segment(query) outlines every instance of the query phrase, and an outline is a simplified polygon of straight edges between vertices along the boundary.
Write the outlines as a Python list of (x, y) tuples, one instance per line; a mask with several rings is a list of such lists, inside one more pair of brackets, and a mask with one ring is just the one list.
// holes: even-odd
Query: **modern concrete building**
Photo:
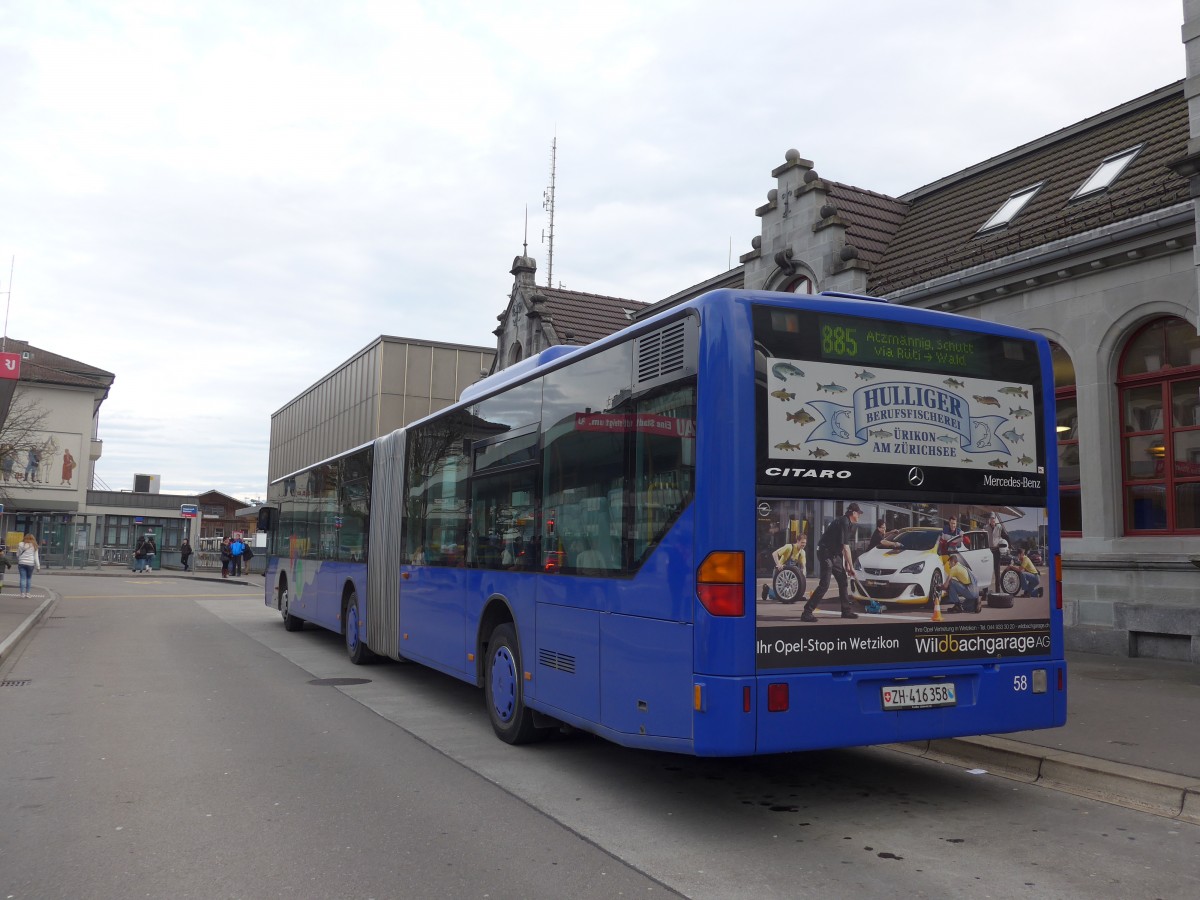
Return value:
[(380, 336), (271, 415), (268, 482), (365, 443), (456, 402), (461, 390), (491, 371), (495, 351), (490, 348)]

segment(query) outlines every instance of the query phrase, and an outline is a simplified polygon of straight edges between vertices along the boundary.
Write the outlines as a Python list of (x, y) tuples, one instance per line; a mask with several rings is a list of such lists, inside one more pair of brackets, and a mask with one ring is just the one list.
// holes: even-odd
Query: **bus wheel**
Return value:
[(930, 584), (930, 590), (927, 605), (931, 608), (939, 602), (942, 591), (942, 582), (943, 584), (942, 574), (940, 569), (936, 569), (932, 574)]
[(344, 602), (343, 615), (343, 624), (345, 645), (348, 657), (354, 665), (363, 665), (373, 661), (375, 655), (367, 646), (361, 633), (361, 624), (358, 612), (358, 600), (356, 592), (352, 592)]
[(486, 657), (485, 688), (486, 704), (494, 731), (501, 740), (513, 745), (531, 742), (544, 736), (544, 731), (534, 726), (533, 713), (524, 705), (522, 672), (514, 627), (506, 623), (498, 626), (491, 634)]
[(279, 590), (279, 606), (283, 619), (284, 629), (289, 632), (294, 632), (302, 630), (304, 625), (304, 620), (290, 613), (289, 597), (288, 588), (285, 586)]

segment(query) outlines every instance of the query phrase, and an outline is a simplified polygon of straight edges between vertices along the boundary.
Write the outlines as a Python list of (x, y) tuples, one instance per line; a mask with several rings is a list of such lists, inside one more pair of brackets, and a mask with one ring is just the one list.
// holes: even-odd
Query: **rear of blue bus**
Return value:
[[(1062, 725), (1067, 714), (1059, 561), (1055, 419), (1048, 343), (1027, 331), (865, 299), (719, 292), (698, 303), (701, 317), (695, 515), (696, 606), (693, 751), (701, 756), (765, 753), (1019, 731)], [(1023, 579), (1008, 571), (1022, 564), (1018, 551), (1044, 561)]]

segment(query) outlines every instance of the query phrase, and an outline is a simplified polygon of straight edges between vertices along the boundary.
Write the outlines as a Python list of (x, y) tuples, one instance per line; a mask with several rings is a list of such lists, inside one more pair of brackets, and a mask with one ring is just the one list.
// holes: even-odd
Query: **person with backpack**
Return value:
[(135, 573), (140, 573), (145, 568), (145, 538), (143, 537), (138, 539), (134, 550), (132, 570)]
[(220, 546), (220, 553), (222, 577), (227, 579), (232, 564), (231, 543), (230, 538), (224, 538)]
[(247, 575), (251, 574), (250, 570), (251, 566), (251, 561), (254, 555), (250, 542), (243, 542), (243, 550), (242, 557), (244, 572)]
[(242, 561), (245, 549), (245, 545), (240, 537), (235, 537), (231, 543), (230, 547), (231, 559), (231, 574), (239, 577), (242, 573)]
[(143, 571), (152, 572), (154, 557), (157, 551), (156, 545), (152, 534), (147, 534), (144, 539), (143, 545), (144, 563)]

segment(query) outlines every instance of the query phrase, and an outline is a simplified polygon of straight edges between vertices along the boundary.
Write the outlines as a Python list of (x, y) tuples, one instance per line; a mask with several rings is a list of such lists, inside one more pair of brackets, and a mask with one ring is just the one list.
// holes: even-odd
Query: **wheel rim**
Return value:
[(280, 607), (282, 615), (286, 619), (289, 615), (289, 598), (287, 589), (285, 587), (280, 594)]
[(791, 600), (795, 598), (798, 593), (798, 588), (799, 580), (795, 572), (790, 569), (785, 568), (780, 572), (776, 581), (776, 592), (782, 600)]
[(356, 606), (350, 605), (347, 610), (346, 623), (346, 640), (349, 651), (353, 653), (357, 649), (359, 641), (358, 626), (358, 616)]
[(502, 722), (509, 722), (513, 717), (516, 705), (517, 671), (515, 660), (508, 646), (501, 646), (493, 653), (490, 685), (494, 712)]
[(939, 598), (942, 580), (940, 571), (935, 571), (931, 577), (930, 596), (931, 602), (937, 602)]

